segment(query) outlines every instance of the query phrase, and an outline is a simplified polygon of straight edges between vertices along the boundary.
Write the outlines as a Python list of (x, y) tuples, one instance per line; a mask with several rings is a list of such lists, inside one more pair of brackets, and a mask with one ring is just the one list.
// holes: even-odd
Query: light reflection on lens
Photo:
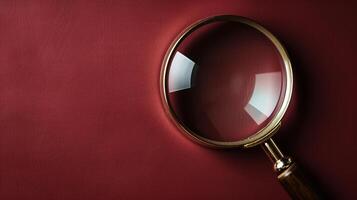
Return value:
[(176, 53), (171, 64), (171, 66), (169, 76), (169, 93), (173, 92), (191, 88), (193, 79), (192, 75), (195, 64), (194, 62), (179, 52), (176, 52)]
[(269, 116), (273, 113), (275, 106), (278, 102), (280, 94), (281, 76), (281, 72), (269, 72), (271, 73), (255, 74), (255, 84), (254, 88), (253, 93), (248, 103), (244, 108), (245, 110), (252, 118), (258, 125), (265, 121)]

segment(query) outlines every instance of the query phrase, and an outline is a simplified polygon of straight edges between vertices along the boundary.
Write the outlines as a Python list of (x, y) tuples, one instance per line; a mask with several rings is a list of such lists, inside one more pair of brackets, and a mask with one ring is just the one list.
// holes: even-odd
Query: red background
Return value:
[(19, 1), (1, 0), (0, 8), (0, 199), (165, 199), (289, 199), (277, 182), (270, 162), (259, 148), (246, 150), (220, 151), (207, 149), (193, 143), (182, 136), (165, 114), (160, 103), (159, 86), (159, 74), (161, 61), (170, 42), (184, 27), (201, 18), (216, 14), (233, 14), (245, 16), (258, 21), (274, 33), (285, 43), (292, 59), (295, 75), (295, 89), (292, 104), (284, 121), (283, 128), (276, 137), (283, 149), (293, 155), (329, 197), (341, 199), (357, 199), (355, 181), (357, 177), (355, 155), (357, 144), (354, 126), (356, 107), (356, 37), (357, 33), (355, 3), (311, 3), (307, 1), (214, 1), (183, 0), (179, 1), (99, 1)]

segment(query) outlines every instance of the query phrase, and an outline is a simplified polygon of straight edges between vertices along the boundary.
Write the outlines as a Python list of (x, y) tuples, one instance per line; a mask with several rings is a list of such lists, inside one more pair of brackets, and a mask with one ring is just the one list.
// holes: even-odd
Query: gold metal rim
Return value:
[[(258, 145), (265, 141), (275, 134), (280, 126), (280, 122), (288, 107), (291, 97), (293, 85), (293, 74), (290, 60), (286, 50), (278, 39), (270, 32), (262, 26), (255, 22), (244, 17), (231, 15), (220, 15), (206, 18), (198, 21), (189, 26), (182, 32), (178, 36), (171, 44), (166, 53), (162, 65), (160, 79), (160, 89), (161, 97), (165, 110), (168, 114), (176, 126), (187, 136), (194, 141), (206, 146), (214, 148), (228, 148), (241, 147), (246, 148)], [(254, 28), (264, 34), (275, 46), (283, 59), (285, 69), (286, 83), (285, 93), (282, 100), (280, 109), (266, 126), (253, 135), (243, 140), (231, 142), (227, 142), (211, 140), (198, 135), (192, 131), (182, 123), (179, 120), (171, 107), (167, 98), (166, 85), (166, 75), (169, 63), (172, 56), (179, 44), (191, 33), (202, 26), (214, 22), (221, 22), (228, 21), (242, 23)]]

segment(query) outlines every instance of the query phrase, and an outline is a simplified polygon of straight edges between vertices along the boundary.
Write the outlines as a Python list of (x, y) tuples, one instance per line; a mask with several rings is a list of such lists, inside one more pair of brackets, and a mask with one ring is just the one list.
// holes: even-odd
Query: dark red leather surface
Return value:
[(357, 177), (355, 155), (357, 148), (355, 128), (357, 71), (355, 58), (357, 33), (355, 3), (312, 3), (297, 0), (289, 2), (245, 1), (129, 1), (15, 1), (5, 0), (0, 2), (0, 199), (44, 199), (48, 200), (97, 199), (289, 199), (277, 182), (270, 162), (259, 148), (246, 150), (222, 151), (206, 149), (191, 142), (181, 135), (165, 114), (160, 103), (159, 86), (159, 74), (162, 58), (170, 42), (184, 27), (201, 18), (216, 14), (235, 14), (255, 19), (273, 32), (285, 43), (292, 59), (295, 75), (295, 89), (292, 104), (283, 123), (283, 127), (276, 137), (282, 148), (293, 155), (329, 197), (337, 199), (357, 199), (355, 181)]

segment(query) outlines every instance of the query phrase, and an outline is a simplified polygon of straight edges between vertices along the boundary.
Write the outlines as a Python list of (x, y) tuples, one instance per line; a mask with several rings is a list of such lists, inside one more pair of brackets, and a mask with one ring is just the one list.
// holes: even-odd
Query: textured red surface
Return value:
[(203, 148), (184, 138), (165, 115), (160, 102), (158, 81), (161, 61), (166, 49), (176, 34), (193, 21), (210, 15), (227, 13), (245, 16), (259, 21), (285, 42), (292, 59), (295, 72), (295, 90), (293, 102), (284, 121), (283, 128), (277, 137), (282, 147), (299, 161), (330, 197), (341, 199), (356, 199), (355, 182), (357, 177), (355, 155), (357, 144), (354, 123), (357, 97), (355, 93), (357, 83), (355, 58), (357, 33), (355, 3), (311, 3), (300, 1), (288, 2), (246, 1), (201, 1), (195, 0), (165, 1), (18, 1), (2, 0), (0, 7), (0, 199), (8, 200), (15, 199), (216, 199), (289, 199), (276, 180), (269, 161), (259, 148), (242, 151), (219, 151)]

